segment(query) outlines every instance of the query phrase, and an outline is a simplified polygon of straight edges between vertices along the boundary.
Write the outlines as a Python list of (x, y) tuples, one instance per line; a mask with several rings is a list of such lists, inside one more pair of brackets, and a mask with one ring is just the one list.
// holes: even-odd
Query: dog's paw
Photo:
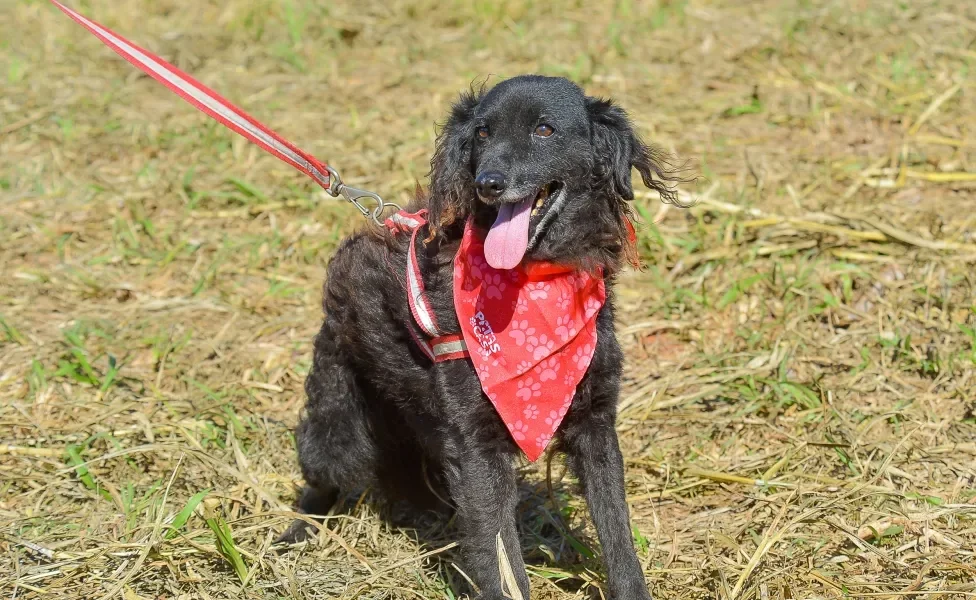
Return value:
[(274, 540), (273, 545), (292, 545), (307, 541), (313, 537), (315, 533), (315, 526), (302, 519), (295, 519), (287, 529), (283, 532)]

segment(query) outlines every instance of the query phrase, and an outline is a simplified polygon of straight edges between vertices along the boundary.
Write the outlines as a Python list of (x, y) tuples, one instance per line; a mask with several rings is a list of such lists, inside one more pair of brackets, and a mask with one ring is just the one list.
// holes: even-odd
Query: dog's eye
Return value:
[(477, 136), (481, 139), (487, 139), (489, 136), (489, 131), (487, 127), (477, 127)]
[(554, 127), (544, 123), (537, 126), (534, 131), (535, 135), (542, 137), (547, 137), (551, 136), (554, 132)]

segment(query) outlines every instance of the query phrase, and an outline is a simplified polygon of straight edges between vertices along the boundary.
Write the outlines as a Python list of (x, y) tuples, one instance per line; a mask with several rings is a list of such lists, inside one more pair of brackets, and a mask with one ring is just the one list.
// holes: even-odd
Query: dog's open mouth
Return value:
[(542, 188), (541, 188), (534, 199), (533, 208), (531, 212), (531, 218), (540, 217), (550, 198), (554, 196), (560, 185), (558, 182), (552, 182)]
[(530, 231), (534, 222), (536, 230), (543, 223), (551, 203), (550, 199), (557, 196), (561, 185), (557, 182), (553, 182), (537, 190), (535, 195), (513, 202), (506, 203), (499, 206), (498, 214), (486, 237), (484, 249), (487, 262), (496, 269), (512, 269), (520, 264), (530, 244)]

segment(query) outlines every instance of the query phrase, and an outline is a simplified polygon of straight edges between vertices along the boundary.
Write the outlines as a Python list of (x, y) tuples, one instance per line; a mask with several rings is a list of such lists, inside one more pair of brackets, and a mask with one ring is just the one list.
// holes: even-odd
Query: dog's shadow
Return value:
[[(568, 593), (577, 593), (592, 580), (594, 571), (602, 573), (602, 566), (597, 558), (597, 543), (585, 529), (588, 513), (579, 514), (581, 503), (573, 501), (576, 496), (575, 486), (567, 482), (541, 480), (521, 481), (519, 485), (518, 520), (522, 553), (527, 568), (534, 577), (545, 579), (549, 585)], [(364, 494), (348, 495), (339, 500), (332, 513), (349, 515), (362, 509), (363, 504), (391, 530), (415, 540), (418, 554), (430, 553), (423, 568), (437, 575), (456, 597), (476, 595), (470, 579), (463, 569), (460, 550), (457, 546), (440, 551), (460, 539), (453, 507), (446, 504), (435, 510), (421, 510), (405, 502), (392, 503), (368, 492)], [(600, 597), (599, 591), (593, 588), (591, 597)]]

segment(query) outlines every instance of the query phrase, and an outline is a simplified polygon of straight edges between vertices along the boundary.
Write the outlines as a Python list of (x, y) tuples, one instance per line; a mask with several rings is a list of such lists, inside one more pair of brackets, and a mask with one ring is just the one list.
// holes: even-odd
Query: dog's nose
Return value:
[(488, 171), (478, 175), (475, 181), (477, 191), (479, 195), (485, 198), (498, 198), (505, 191), (506, 185), (506, 179), (504, 174), (496, 171)]

